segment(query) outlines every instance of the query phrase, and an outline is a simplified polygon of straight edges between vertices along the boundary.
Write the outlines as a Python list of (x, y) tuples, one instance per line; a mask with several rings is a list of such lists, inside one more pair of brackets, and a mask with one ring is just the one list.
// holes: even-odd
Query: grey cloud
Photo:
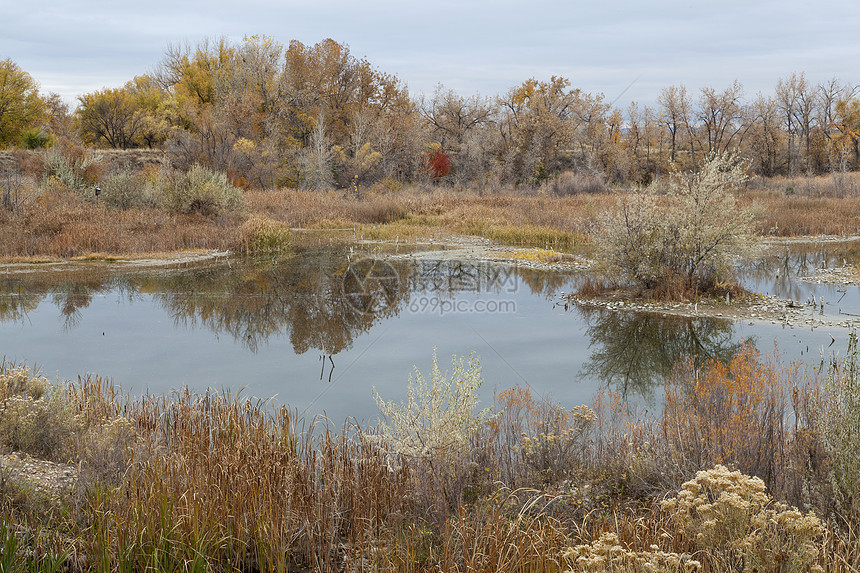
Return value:
[(712, 2), (667, 0), (595, 2), (591, 0), (477, 1), (397, 2), (390, 0), (336, 2), (331, 0), (272, 2), (253, 0), (240, 4), (221, 0), (184, 2), (159, 0), (143, 3), (44, 0), (37, 11), (19, 2), (4, 9), (5, 30), (0, 42), (0, 57), (10, 57), (36, 78), (46, 90), (59, 91), (68, 101), (87, 91), (121, 84), (157, 65), (169, 42), (196, 42), (203, 37), (225, 35), (238, 41), (244, 35), (267, 34), (285, 43), (294, 38), (310, 44), (327, 37), (349, 44), (352, 53), (401, 78), (413, 92), (431, 92), (438, 82), (466, 94), (496, 95), (532, 76), (545, 79), (554, 74), (569, 77), (576, 86), (590, 92), (603, 92), (611, 100), (635, 79), (639, 78), (619, 102), (620, 106), (631, 100), (652, 104), (663, 87), (683, 83), (694, 93), (703, 86), (725, 87), (736, 78), (744, 84), (748, 97), (758, 91), (771, 92), (778, 78), (804, 70), (811, 81), (822, 81), (835, 76), (853, 82), (860, 46), (854, 29), (860, 18), (860, 3), (844, 0), (824, 0), (813, 5), (802, 0), (727, 0)]

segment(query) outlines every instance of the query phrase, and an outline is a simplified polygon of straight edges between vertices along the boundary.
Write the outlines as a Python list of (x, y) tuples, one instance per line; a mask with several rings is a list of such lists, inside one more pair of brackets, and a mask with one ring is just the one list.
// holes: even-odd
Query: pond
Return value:
[[(405, 400), (407, 381), (415, 366), (429, 375), (434, 348), (442, 369), (449, 367), (452, 355), (479, 354), (483, 370), (482, 400), (488, 404), (495, 394), (518, 384), (570, 406), (591, 402), (596, 391), (608, 388), (649, 409), (659, 409), (662, 383), (676, 361), (687, 355), (727, 359), (744, 344), (754, 344), (765, 354), (777, 346), (784, 360), (798, 358), (813, 366), (846, 347), (846, 329), (789, 327), (768, 322), (745, 322), (580, 308), (560, 302), (562, 293), (571, 291), (581, 278), (578, 274), (538, 271), (511, 265), (441, 259), (390, 260), (373, 252), (331, 247), (308, 247), (284, 257), (257, 259), (225, 259), (159, 268), (108, 269), (102, 265), (0, 273), (0, 356), (37, 366), (50, 380), (71, 379), (90, 373), (111, 378), (130, 394), (162, 393), (186, 387), (199, 392), (209, 388), (290, 405), (307, 418), (323, 413), (338, 426), (349, 417), (370, 422), (378, 415), (371, 391), (375, 387), (385, 399)], [(743, 283), (760, 292), (805, 302), (808, 297), (825, 298), (823, 312), (835, 315), (860, 314), (860, 290), (798, 281), (818, 267), (857, 260), (855, 243), (793, 245), (776, 248), (738, 270)]]

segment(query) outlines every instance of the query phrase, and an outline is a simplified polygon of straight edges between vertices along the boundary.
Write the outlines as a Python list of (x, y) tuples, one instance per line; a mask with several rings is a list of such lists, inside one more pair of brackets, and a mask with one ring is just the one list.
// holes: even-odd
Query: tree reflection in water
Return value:
[[(292, 346), (298, 355), (315, 348), (325, 356), (331, 356), (351, 347), (357, 335), (370, 329), (377, 321), (395, 315), (408, 294), (405, 285), (396, 280), (359, 284), (367, 289), (367, 296), (358, 297), (355, 289), (344, 289), (344, 284), (351, 284), (350, 263), (345, 253), (321, 250), (312, 250), (280, 261), (257, 264), (239, 264), (229, 268), (205, 269), (198, 272), (177, 274), (158, 279), (153, 285), (152, 294), (171, 314), (178, 324), (205, 327), (216, 333), (228, 333), (254, 352), (272, 336), (288, 332)], [(141, 292), (149, 290), (148, 285), (141, 285)]]
[(748, 285), (754, 290), (763, 290), (764, 285), (769, 285), (769, 290), (776, 296), (802, 302), (809, 296), (809, 285), (797, 279), (813, 276), (824, 268), (838, 268), (846, 265), (857, 267), (860, 262), (860, 242), (852, 241), (829, 243), (812, 242), (800, 243), (771, 248), (764, 254), (756, 259), (742, 264), (737, 271), (738, 277), (742, 283)]
[(49, 296), (64, 317), (66, 331), (77, 327), (82, 309), (90, 305), (95, 294), (113, 292), (129, 299), (148, 295), (168, 311), (177, 326), (208, 329), (216, 334), (228, 334), (254, 353), (273, 336), (288, 334), (295, 353), (301, 354), (313, 349), (320, 351), (322, 360), (350, 348), (357, 337), (378, 322), (399, 314), (412, 296), (433, 296), (442, 299), (455, 298), (463, 292), (505, 294), (526, 286), (534, 294), (550, 298), (570, 281), (570, 276), (558, 273), (521, 269), (508, 265), (462, 261), (393, 261), (368, 257), (350, 258), (344, 249), (306, 248), (279, 259), (252, 260), (242, 259), (177, 268), (143, 269), (121, 272), (105, 266), (9, 275), (0, 280), (0, 321), (21, 320)]
[(650, 313), (621, 312), (595, 308), (579, 307), (580, 311), (587, 324), (587, 334), (593, 351), (583, 368), (583, 374), (596, 379), (620, 393), (626, 399), (638, 394), (650, 403), (654, 400), (653, 388), (664, 383), (677, 362), (691, 356), (698, 366), (711, 358), (727, 362), (741, 349), (745, 342), (733, 340), (734, 329), (731, 321), (719, 319), (667, 316)]
[(21, 321), (49, 295), (59, 310), (64, 321), (64, 330), (69, 331), (77, 326), (81, 318), (81, 309), (87, 307), (91, 304), (93, 296), (119, 286), (119, 284), (105, 276), (95, 276), (87, 272), (76, 271), (61, 273), (41, 273), (22, 275), (7, 275), (0, 283), (0, 321)]

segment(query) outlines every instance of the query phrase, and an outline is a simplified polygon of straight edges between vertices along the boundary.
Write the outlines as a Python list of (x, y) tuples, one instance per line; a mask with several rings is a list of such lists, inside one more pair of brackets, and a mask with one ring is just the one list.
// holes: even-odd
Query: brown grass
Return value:
[[(303, 423), (290, 409), (213, 392), (197, 395), (186, 392), (129, 399), (110, 382), (92, 376), (56, 390), (68, 406), (54, 409), (70, 427), (57, 453), (77, 463), (84, 477), (67, 498), (44, 499), (0, 481), (0, 516), (37, 550), (54, 556), (66, 551), (71, 571), (291, 571), (557, 571), (576, 566), (569, 549), (613, 532), (623, 548), (643, 554), (658, 550), (694, 556), (706, 571), (725, 571), (726, 554), (699, 546), (696, 539), (685, 536), (674, 516), (659, 504), (698, 470), (719, 463), (765, 474), (770, 495), (780, 500), (792, 496), (789, 482), (826, 488), (826, 474), (814, 474), (799, 456), (798, 445), (808, 449), (810, 437), (790, 427), (786, 409), (792, 382), (773, 365), (747, 350), (726, 366), (710, 363), (704, 369), (681, 368), (667, 395), (667, 408), (662, 418), (639, 418), (612, 392), (597, 397), (592, 408), (573, 408), (534, 398), (526, 388), (514, 388), (498, 396), (505, 410), (474, 438), (472, 452), (453, 469), (405, 458), (394, 459), (384, 443), (371, 438), (377, 429), (347, 425), (337, 432), (324, 420)], [(825, 513), (830, 529), (820, 543), (820, 563), (834, 571), (856, 568), (860, 559), (856, 522)], [(2, 404), (30, 391), (20, 376), (9, 382)], [(441, 482), (460, 491), (446, 503), (438, 503)], [(562, 457), (534, 457), (535, 444)], [(0, 361), (0, 379), (18, 366)]]
[[(4, 259), (44, 257), (73, 257), (99, 253), (116, 256), (199, 248), (241, 250), (244, 244), (241, 227), (247, 218), (262, 217), (297, 228), (352, 228), (364, 239), (408, 239), (449, 234), (470, 234), (512, 245), (555, 249), (568, 252), (583, 249), (599, 215), (615, 208), (617, 191), (563, 196), (509, 192), (490, 194), (439, 188), (425, 190), (417, 187), (393, 193), (367, 194), (360, 199), (341, 191), (322, 192), (290, 189), (245, 191), (245, 210), (215, 217), (171, 214), (154, 208), (123, 210), (109, 208), (95, 200), (86, 199), (54, 184), (37, 190), (31, 181), (26, 189), (29, 199), (18, 213), (0, 211), (0, 256)], [(860, 224), (860, 200), (854, 192), (842, 198), (827, 190), (833, 178), (820, 177), (796, 181), (757, 180), (740, 195), (756, 215), (756, 228), (762, 235), (852, 235)], [(783, 187), (791, 183), (809, 191), (786, 195)], [(859, 178), (846, 174), (845, 179), (855, 186)]]

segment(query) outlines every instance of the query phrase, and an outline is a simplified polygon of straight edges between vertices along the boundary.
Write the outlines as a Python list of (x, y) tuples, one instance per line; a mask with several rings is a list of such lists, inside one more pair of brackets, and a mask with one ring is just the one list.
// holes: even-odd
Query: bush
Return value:
[(784, 447), (787, 436), (787, 404), (793, 378), (793, 369), (775, 366), (772, 360), (761, 361), (754, 347), (746, 345), (726, 363), (713, 359), (707, 361), (700, 369), (691, 358), (676, 366), (673, 378), (666, 388), (663, 416), (664, 433), (670, 445), (674, 464), (686, 471), (709, 466), (729, 460), (736, 460), (741, 470), (766, 479), (771, 488), (782, 489), (787, 457)]
[(100, 199), (106, 204), (121, 209), (130, 209), (145, 206), (152, 204), (152, 199), (146, 194), (146, 184), (144, 178), (129, 168), (124, 168), (107, 176), (101, 184), (101, 189)]
[(660, 196), (656, 184), (624, 198), (617, 213), (606, 216), (601, 222), (602, 230), (594, 236), (603, 275), (617, 284), (635, 284), (650, 290), (681, 280), (688, 291), (705, 292), (712, 290), (720, 280), (728, 280), (733, 257), (743, 251), (752, 230), (752, 214), (739, 207), (732, 192), (747, 179), (743, 161), (735, 155), (714, 156), (697, 174), (676, 173), (666, 184), (664, 197)]
[(215, 215), (227, 211), (238, 209), (242, 203), (242, 191), (229, 183), (225, 174), (216, 172), (196, 164), (186, 173), (170, 170), (162, 170), (147, 186), (147, 192), (159, 207), (178, 213), (199, 213), (205, 215)]
[(832, 364), (823, 385), (823, 396), (819, 406), (820, 410), (815, 417), (822, 440), (831, 462), (829, 478), (834, 503), (840, 512), (855, 519), (860, 515), (860, 354), (858, 354), (858, 340), (856, 332), (850, 332), (847, 354), (844, 360)]
[(529, 389), (516, 386), (500, 394), (497, 398), (501, 413), (490, 423), (491, 431), (500, 437), (506, 449), (512, 450), (512, 465), (522, 462), (527, 470), (525, 478), (529, 484), (535, 476), (544, 486), (573, 477), (574, 472), (584, 464), (587, 450), (591, 444), (592, 434), (597, 417), (592, 409), (584, 405), (568, 409), (551, 400), (535, 401)]
[(817, 563), (820, 557), (819, 546), (826, 529), (814, 513), (803, 514), (795, 508), (774, 502), (766, 492), (764, 482), (758, 478), (745, 475), (738, 471), (731, 472), (721, 464), (712, 469), (698, 472), (695, 479), (685, 483), (676, 497), (662, 503), (687, 540), (695, 544), (711, 563), (719, 564), (719, 571), (771, 571), (776, 572), (823, 571)]
[(560, 196), (601, 193), (606, 191), (606, 185), (601, 174), (591, 175), (578, 174), (570, 171), (564, 171), (557, 176), (550, 179), (542, 187), (551, 194)]
[(63, 144), (54, 146), (45, 151), (43, 179), (46, 183), (54, 179), (59, 180), (69, 189), (78, 194), (92, 197), (95, 182), (99, 179), (103, 169), (101, 156), (80, 146), (69, 144)]
[(416, 368), (414, 377), (409, 375), (408, 398), (405, 404), (383, 401), (374, 388), (374, 398), (385, 420), (381, 425), (382, 435), (396, 453), (405, 457), (432, 460), (454, 460), (467, 454), (472, 436), (490, 419), (489, 411), (473, 412), (479, 401), (477, 392), (482, 383), (480, 362), (473, 353), (466, 364), (464, 358), (453, 357), (451, 372), (442, 373), (434, 351), (430, 384)]
[(61, 392), (53, 391), (47, 379), (37, 375), (32, 375), (29, 368), (5, 362), (0, 363), (0, 437), (0, 444), (18, 451), (48, 458), (56, 458), (61, 454), (74, 424), (74, 417), (68, 402), (64, 400)]
[(29, 150), (49, 147), (51, 140), (51, 136), (40, 129), (31, 129), (23, 132), (22, 137), (22, 142), (25, 148)]
[(264, 217), (255, 216), (248, 219), (242, 227), (243, 245), (246, 254), (260, 254), (285, 251), (289, 249), (292, 235), (291, 228), (284, 223)]

